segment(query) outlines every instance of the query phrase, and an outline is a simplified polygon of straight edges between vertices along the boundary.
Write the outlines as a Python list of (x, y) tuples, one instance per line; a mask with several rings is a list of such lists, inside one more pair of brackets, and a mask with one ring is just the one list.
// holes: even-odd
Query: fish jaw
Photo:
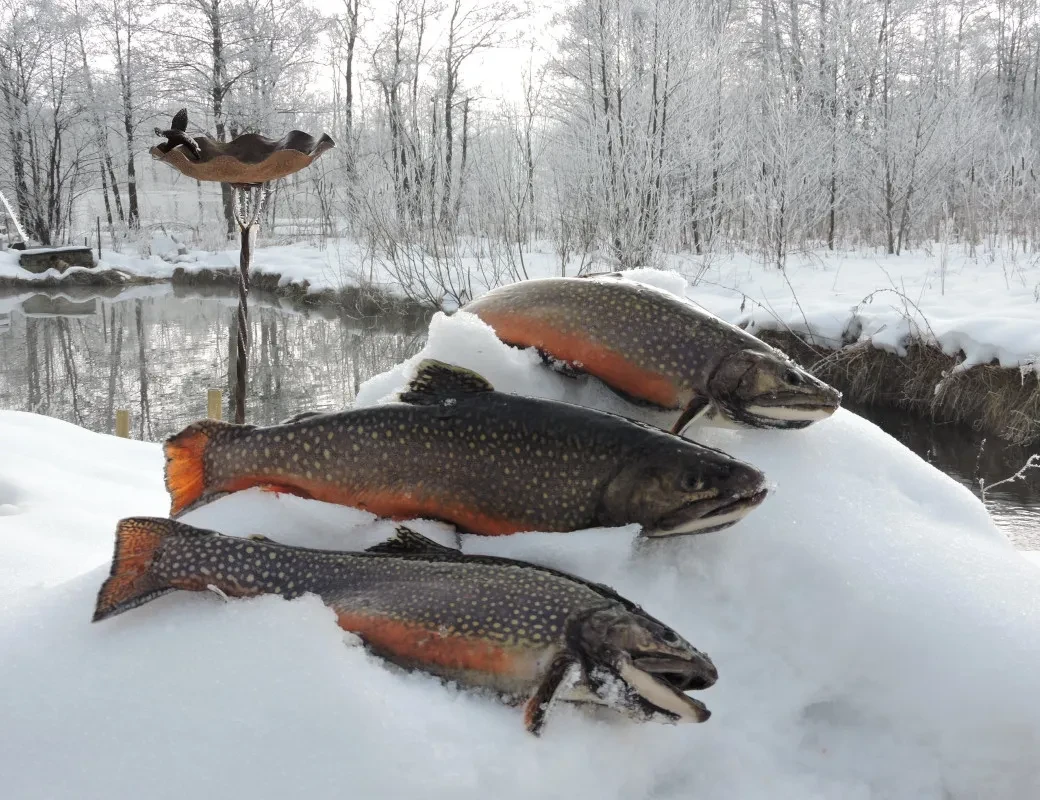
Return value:
[(838, 409), (838, 403), (803, 402), (792, 400), (772, 405), (755, 404), (747, 407), (746, 412), (756, 418), (763, 421), (765, 427), (786, 428), (796, 429), (806, 427), (814, 422), (822, 420), (832, 415)]
[(700, 701), (687, 695), (653, 673), (639, 668), (629, 659), (623, 658), (613, 670), (598, 665), (568, 692), (565, 699), (571, 702), (605, 706), (633, 719), (643, 722), (662, 722), (668, 724), (701, 723), (707, 721), (711, 715), (710, 710)]
[(768, 490), (762, 487), (736, 497), (720, 500), (698, 501), (690, 504), (652, 528), (643, 528), (644, 535), (651, 538), (664, 538), (674, 536), (715, 532), (734, 525), (764, 501), (768, 494)]
[(654, 673), (642, 669), (629, 659), (622, 659), (618, 666), (619, 676), (644, 704), (648, 704), (651, 708), (646, 710), (662, 714), (676, 723), (699, 723), (707, 721), (712, 714), (703, 703), (689, 696)]

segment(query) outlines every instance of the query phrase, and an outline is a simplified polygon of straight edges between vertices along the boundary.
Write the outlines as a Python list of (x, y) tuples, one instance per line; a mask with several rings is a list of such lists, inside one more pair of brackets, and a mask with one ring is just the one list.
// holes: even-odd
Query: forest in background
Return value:
[[(47, 244), (93, 236), (96, 215), (116, 242), (178, 220), (148, 211), (145, 195), (175, 186), (172, 170), (156, 173), (147, 151), (179, 106), (189, 107), (189, 133), (206, 132), (224, 141), (251, 130), (278, 136), (293, 127), (334, 136), (339, 146), (302, 173), (279, 183), (268, 207), (268, 224), (285, 215), (312, 223), (318, 236), (348, 237), (392, 260), (418, 251), (437, 258), (476, 242), (509, 258), (523, 275), (525, 251), (549, 244), (568, 273), (599, 259), (624, 267), (656, 263), (664, 254), (748, 252), (781, 269), (794, 252), (868, 247), (891, 255), (937, 242), (1034, 251), (1040, 231), (1040, 155), (1035, 138), (1040, 115), (1040, 9), (1036, 0), (752, 0), (570, 0), (551, 9), (473, 0), (335, 0), (317, 6), (295, 0), (0, 0), (0, 183), (31, 238)], [(235, 232), (229, 196), (176, 177), (178, 190), (197, 189), (198, 209), (180, 209), (181, 219), (217, 240)], [(483, 54), (508, 45), (531, 53), (503, 97), (486, 91)]]

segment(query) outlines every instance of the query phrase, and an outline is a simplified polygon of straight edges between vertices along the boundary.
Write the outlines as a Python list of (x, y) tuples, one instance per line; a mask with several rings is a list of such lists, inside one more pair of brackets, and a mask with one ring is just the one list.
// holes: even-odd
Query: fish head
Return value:
[(765, 476), (761, 471), (718, 450), (674, 437), (668, 436), (665, 444), (658, 443), (630, 457), (623, 468), (613, 477), (603, 493), (599, 517), (605, 524), (620, 524), (633, 521), (641, 523), (645, 536), (660, 537), (716, 531), (734, 524), (764, 500), (767, 493)]
[(585, 689), (602, 702), (639, 719), (672, 722), (705, 722), (711, 713), (701, 702), (684, 694), (690, 690), (706, 689), (717, 681), (718, 673), (710, 658), (694, 647), (673, 630), (639, 610), (614, 604), (593, 611), (578, 621), (573, 638), (581, 655)]
[(778, 351), (771, 349), (762, 351), (751, 349), (737, 351), (726, 357), (713, 373), (709, 381), (709, 391), (719, 411), (730, 420), (745, 426), (757, 428), (800, 429), (833, 414), (840, 404), (841, 393), (816, 377)]

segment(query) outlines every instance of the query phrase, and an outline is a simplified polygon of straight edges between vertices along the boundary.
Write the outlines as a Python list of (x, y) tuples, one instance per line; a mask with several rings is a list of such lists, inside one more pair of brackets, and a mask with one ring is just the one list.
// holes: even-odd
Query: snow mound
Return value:
[[(526, 558), (611, 584), (710, 654), (721, 672), (718, 685), (697, 694), (714, 713), (707, 724), (676, 727), (631, 724), (611, 715), (561, 708), (540, 740), (524, 734), (519, 711), (421, 675), (388, 668), (335, 626), (333, 614), (312, 597), (223, 602), (215, 596), (175, 593), (103, 624), (89, 624), (95, 593), (107, 573), (115, 522), (121, 515), (166, 513), (158, 446), (113, 439), (37, 416), (0, 411), (0, 501), (21, 511), (1, 518), (0, 679), (0, 717), (8, 734), (0, 751), (5, 797), (175, 798), (203, 789), (207, 796), (292, 797), (559, 798), (1021, 798), (1037, 796), (1040, 773), (1040, 572), (1013, 550), (972, 495), (869, 423), (845, 410), (799, 433), (700, 429), (697, 438), (760, 466), (777, 485), (768, 500), (738, 525), (720, 533), (666, 540), (638, 541), (633, 527), (487, 539), (463, 536), (463, 550)], [(230, 496), (184, 517), (190, 523), (317, 547), (360, 548), (389, 534), (391, 525), (356, 510), (252, 491)], [(546, 370), (535, 353), (504, 347), (479, 320), (462, 313), (435, 318), (424, 357), (436, 357), (481, 370), (499, 389), (615, 407), (622, 402), (593, 381), (573, 381)], [(408, 363), (365, 384), (360, 400), (374, 403), (404, 385), (415, 366)], [(423, 532), (452, 543), (442, 525), (418, 523)]]

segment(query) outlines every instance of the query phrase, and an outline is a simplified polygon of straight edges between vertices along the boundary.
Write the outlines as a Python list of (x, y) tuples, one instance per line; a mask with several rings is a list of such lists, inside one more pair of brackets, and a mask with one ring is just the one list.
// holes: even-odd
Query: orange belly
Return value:
[(433, 518), (447, 521), (468, 532), (491, 536), (512, 534), (535, 529), (529, 523), (486, 514), (457, 502), (426, 494), (420, 496), (391, 491), (364, 491), (333, 483), (293, 476), (278, 476), (275, 480), (268, 476), (244, 475), (226, 483), (221, 489), (231, 492), (257, 487), (277, 493), (284, 493), (362, 509), (381, 517), (397, 520), (420, 518)]
[(666, 408), (675, 408), (679, 406), (678, 389), (673, 380), (667, 376), (639, 365), (617, 352), (579, 333), (564, 333), (542, 317), (503, 311), (477, 311), (479, 317), (493, 328), (500, 339), (509, 344), (526, 347), (534, 347), (558, 359), (578, 365), (585, 371), (617, 390)]
[(465, 670), (498, 675), (515, 675), (521, 670), (516, 654), (502, 646), (486, 640), (461, 635), (450, 630), (439, 632), (417, 624), (358, 612), (337, 610), (337, 622), (343, 629), (357, 634), (378, 653), (397, 661), (440, 668), (444, 671)]

